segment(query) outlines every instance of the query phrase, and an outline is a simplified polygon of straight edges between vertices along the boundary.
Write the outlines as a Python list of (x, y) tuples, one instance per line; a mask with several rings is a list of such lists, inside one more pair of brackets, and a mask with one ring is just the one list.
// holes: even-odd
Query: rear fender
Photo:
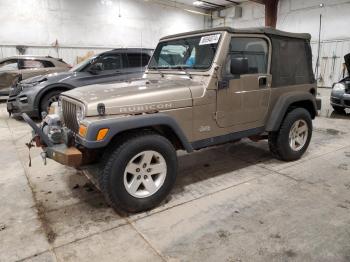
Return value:
[(298, 107), (302, 107), (306, 109), (310, 112), (311, 117), (314, 118), (317, 114), (317, 104), (315, 96), (310, 93), (306, 92), (292, 92), (281, 96), (276, 103), (272, 111), (265, 127), (266, 132), (278, 131), (284, 118), (286, 114), (289, 109), (293, 104), (298, 103)]

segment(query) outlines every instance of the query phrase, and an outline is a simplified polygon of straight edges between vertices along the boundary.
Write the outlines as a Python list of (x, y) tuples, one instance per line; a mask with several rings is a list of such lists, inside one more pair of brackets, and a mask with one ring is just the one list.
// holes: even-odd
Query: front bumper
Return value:
[(34, 107), (34, 104), (30, 97), (21, 94), (17, 96), (10, 96), (7, 101), (7, 112), (16, 116), (20, 116), (23, 113), (25, 113), (31, 117), (37, 117), (39, 116), (38, 111), (39, 110)]
[(333, 94), (332, 92), (330, 100), (331, 105), (336, 106), (342, 107), (345, 108), (350, 108), (350, 94), (345, 93), (340, 95), (341, 94)]
[(23, 113), (22, 116), (25, 121), (32, 127), (33, 131), (33, 139), (37, 142), (37, 146), (41, 146), (46, 156), (47, 157), (59, 163), (64, 165), (74, 167), (80, 167), (83, 161), (83, 156), (82, 152), (75, 147), (68, 147), (64, 144), (53, 144), (50, 140), (48, 136), (43, 133), (43, 132), (34, 122), (27, 114)]

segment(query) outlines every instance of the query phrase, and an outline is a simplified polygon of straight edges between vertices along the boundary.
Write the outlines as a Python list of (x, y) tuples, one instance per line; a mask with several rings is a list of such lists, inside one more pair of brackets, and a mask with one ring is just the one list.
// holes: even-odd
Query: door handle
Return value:
[(265, 76), (260, 76), (258, 79), (259, 83), (259, 87), (266, 87), (267, 85), (267, 77)]

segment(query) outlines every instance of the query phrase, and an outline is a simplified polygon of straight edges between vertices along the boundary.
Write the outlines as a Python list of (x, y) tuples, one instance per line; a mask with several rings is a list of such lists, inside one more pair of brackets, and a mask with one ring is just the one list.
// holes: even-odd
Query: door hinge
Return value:
[(223, 89), (227, 89), (229, 86), (229, 81), (227, 80), (222, 80), (218, 81), (218, 90)]

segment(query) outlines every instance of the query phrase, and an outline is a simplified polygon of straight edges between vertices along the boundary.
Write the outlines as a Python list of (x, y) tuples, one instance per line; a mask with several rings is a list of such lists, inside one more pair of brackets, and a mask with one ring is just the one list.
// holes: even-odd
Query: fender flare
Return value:
[(265, 130), (268, 132), (274, 131), (278, 131), (281, 124), (285, 116), (290, 105), (296, 102), (302, 102), (311, 103), (312, 105), (312, 111), (313, 109), (312, 115), (315, 116), (317, 115), (317, 105), (315, 96), (310, 93), (306, 92), (292, 92), (281, 96), (275, 104), (272, 110), (269, 118), (265, 127)]
[[(99, 148), (107, 146), (112, 139), (117, 135), (123, 132), (127, 131), (131, 131), (137, 129), (150, 127), (155, 126), (165, 126), (171, 129), (177, 137), (182, 144), (182, 145), (187, 152), (192, 152), (193, 149), (187, 138), (178, 124), (175, 119), (168, 115), (163, 113), (157, 113), (153, 114), (141, 115), (129, 117), (108, 118), (93, 122), (86, 123), (88, 127), (85, 139), (78, 135), (76, 137), (77, 142), (81, 144), (87, 148)], [(101, 141), (96, 141), (96, 136), (98, 131), (103, 128), (110, 128), (105, 138)], [(84, 121), (81, 123), (84, 124)]]
[(39, 91), (35, 97), (34, 102), (35, 107), (39, 113), (40, 114), (39, 110), (40, 104), (40, 102), (43, 96), (48, 92), (52, 91), (56, 89), (64, 88), (68, 90), (67, 91), (72, 89), (76, 87), (73, 86), (68, 84), (62, 83), (54, 83), (56, 84), (51, 84), (47, 86), (46, 86)]

